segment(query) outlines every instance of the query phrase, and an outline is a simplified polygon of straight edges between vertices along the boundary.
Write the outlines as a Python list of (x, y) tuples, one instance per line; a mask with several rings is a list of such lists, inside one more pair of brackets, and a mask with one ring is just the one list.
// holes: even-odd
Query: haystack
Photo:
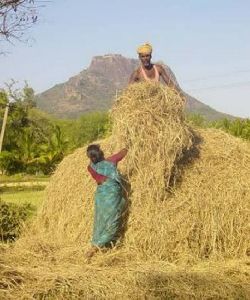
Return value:
[[(173, 90), (156, 85), (146, 83), (131, 86), (120, 95), (112, 110), (113, 126), (113, 133), (108, 139), (99, 141), (107, 156), (126, 145), (130, 152), (120, 165), (120, 170), (124, 178), (124, 187), (128, 206), (125, 233), (117, 247), (105, 254), (98, 254), (88, 266), (83, 258), (83, 251), (88, 247), (91, 236), (93, 220), (93, 197), (95, 185), (86, 170), (88, 163), (85, 152), (86, 148), (79, 149), (64, 159), (58, 167), (47, 189), (47, 195), (42, 208), (34, 223), (17, 243), (13, 251), (5, 254), (2, 285), (9, 287), (4, 296), (35, 296), (39, 299), (48, 299), (43, 297), (62, 297), (57, 299), (80, 299), (84, 297), (115, 298), (167, 297), (181, 299), (185, 298), (206, 299), (216, 297), (232, 298), (240, 296), (247, 299), (250, 290), (248, 285), (249, 267), (247, 260), (249, 253), (250, 148), (248, 144), (221, 131), (211, 129), (194, 131), (186, 124), (184, 116), (184, 106), (181, 99)], [(14, 274), (21, 283), (23, 288), (9, 279), (8, 274)], [(12, 261), (16, 259), (16, 266)]]

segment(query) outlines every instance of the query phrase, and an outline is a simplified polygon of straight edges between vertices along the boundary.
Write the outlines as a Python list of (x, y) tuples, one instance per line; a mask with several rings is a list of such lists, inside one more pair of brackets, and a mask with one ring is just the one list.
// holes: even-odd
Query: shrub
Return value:
[(9, 241), (13, 241), (17, 239), (19, 237), (22, 227), (23, 224), (32, 213), (34, 209), (32, 205), (28, 203), (22, 205), (18, 205), (13, 203), (9, 203), (5, 202), (0, 199), (0, 241), (6, 242)]
[(22, 171), (23, 167), (23, 165), (22, 163), (16, 154), (17, 153), (11, 152), (13, 153), (6, 151), (2, 151), (0, 154), (0, 169), (3, 173), (4, 172), (9, 175), (13, 174), (19, 171)]

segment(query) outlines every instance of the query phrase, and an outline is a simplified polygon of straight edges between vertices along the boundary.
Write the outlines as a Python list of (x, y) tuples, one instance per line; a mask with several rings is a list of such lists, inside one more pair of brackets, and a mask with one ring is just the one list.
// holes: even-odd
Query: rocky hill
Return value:
[[(55, 85), (55, 86), (37, 96), (38, 107), (59, 117), (67, 117), (74, 118), (86, 112), (106, 110), (110, 108), (115, 95), (127, 85), (129, 76), (139, 63), (138, 59), (130, 59), (118, 54), (110, 54), (102, 56), (97, 56), (93, 57), (90, 66), (86, 69), (82, 71), (77, 75), (72, 77), (65, 83)], [(201, 114), (210, 120), (228, 117), (225, 114), (218, 112), (187, 94), (187, 111)], [(164, 65), (167, 71), (176, 82), (174, 74), (168, 66)]]

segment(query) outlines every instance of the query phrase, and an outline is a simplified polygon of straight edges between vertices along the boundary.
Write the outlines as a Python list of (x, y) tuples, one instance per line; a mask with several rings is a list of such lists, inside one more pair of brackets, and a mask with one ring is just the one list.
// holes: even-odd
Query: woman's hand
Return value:
[(120, 152), (123, 157), (125, 157), (127, 155), (128, 151), (128, 149), (127, 148), (123, 148)]

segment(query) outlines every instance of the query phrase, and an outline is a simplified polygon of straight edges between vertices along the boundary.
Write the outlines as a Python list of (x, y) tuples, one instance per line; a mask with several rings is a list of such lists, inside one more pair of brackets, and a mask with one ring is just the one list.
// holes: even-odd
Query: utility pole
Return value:
[(0, 138), (0, 154), (2, 150), (2, 149), (4, 134), (7, 122), (8, 113), (9, 109), (9, 102), (8, 102), (5, 109), (3, 120), (1, 131)]

